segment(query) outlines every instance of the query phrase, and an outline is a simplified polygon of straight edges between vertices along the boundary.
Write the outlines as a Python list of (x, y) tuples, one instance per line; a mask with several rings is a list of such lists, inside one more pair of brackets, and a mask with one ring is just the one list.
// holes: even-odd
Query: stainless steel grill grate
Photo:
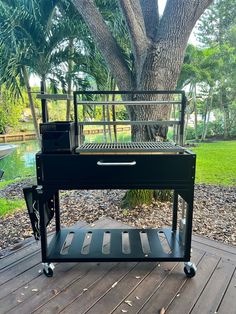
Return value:
[(97, 152), (98, 153), (107, 152), (111, 153), (120, 152), (176, 152), (183, 153), (185, 149), (181, 147), (170, 142), (133, 142), (131, 143), (87, 143), (83, 144), (76, 149), (77, 154), (78, 153), (93, 153)]

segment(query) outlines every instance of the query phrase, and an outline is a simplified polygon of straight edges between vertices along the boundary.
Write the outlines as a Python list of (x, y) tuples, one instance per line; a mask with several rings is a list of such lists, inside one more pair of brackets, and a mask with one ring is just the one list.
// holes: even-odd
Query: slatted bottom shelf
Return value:
[(170, 228), (158, 229), (79, 229), (71, 228), (69, 229), (62, 229), (60, 232), (56, 233), (51, 241), (48, 249), (47, 262), (78, 262), (101, 261), (174, 261), (172, 260), (184, 261), (184, 248), (179, 239), (178, 233), (173, 233)]

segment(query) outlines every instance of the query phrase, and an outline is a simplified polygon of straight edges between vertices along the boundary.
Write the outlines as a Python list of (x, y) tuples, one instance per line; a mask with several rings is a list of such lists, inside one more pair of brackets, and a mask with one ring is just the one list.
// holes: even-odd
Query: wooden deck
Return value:
[[(236, 248), (215, 242), (202, 237), (194, 236), (192, 246), (193, 250), (192, 257), (198, 268), (197, 275), (191, 279), (187, 279), (183, 272), (183, 263), (152, 263), (148, 262), (138, 263), (134, 262), (108, 263), (63, 263), (56, 265), (53, 278), (48, 278), (40, 272), (41, 267), (40, 246), (34, 242), (29, 242), (13, 253), (0, 260), (0, 313), (15, 313), (19, 314), (38, 313), (92, 313), (96, 314), (119, 313), (173, 313), (178, 314), (195, 313), (204, 314), (211, 313), (236, 314)], [(100, 219), (95, 225), (100, 228), (107, 227), (118, 227), (125, 226), (110, 219)], [(80, 223), (79, 227), (84, 227), (86, 223)]]

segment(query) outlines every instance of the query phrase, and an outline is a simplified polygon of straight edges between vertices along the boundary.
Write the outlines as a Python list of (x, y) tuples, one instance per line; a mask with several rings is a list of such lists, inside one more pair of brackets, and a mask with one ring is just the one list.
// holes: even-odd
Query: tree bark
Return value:
[(24, 81), (26, 88), (29, 101), (29, 103), (31, 111), (34, 127), (36, 135), (37, 141), (38, 139), (39, 146), (41, 146), (41, 141), (38, 124), (36, 115), (35, 108), (31, 92), (31, 88), (29, 82), (29, 78), (27, 70), (25, 66), (22, 67), (22, 72), (24, 80)]
[[(192, 30), (197, 20), (207, 7), (214, 0), (168, 0), (162, 17), (159, 20), (158, 4), (158, 0), (132, 0), (128, 1), (124, 0), (119, 0), (120, 5), (129, 33), (133, 56), (134, 56), (134, 65), (131, 72), (120, 48), (97, 8), (93, 0), (72, 0), (74, 4), (87, 24), (90, 30), (95, 42), (100, 50), (120, 90), (168, 90), (175, 89), (183, 60), (186, 46)], [(162, 105), (157, 110), (156, 106), (134, 106), (127, 108), (131, 120), (166, 120), (170, 117), (171, 108), (167, 105)], [(132, 139), (136, 141), (154, 141), (160, 136), (166, 139), (167, 127), (157, 127), (152, 128), (145, 126), (143, 127), (132, 127)]]

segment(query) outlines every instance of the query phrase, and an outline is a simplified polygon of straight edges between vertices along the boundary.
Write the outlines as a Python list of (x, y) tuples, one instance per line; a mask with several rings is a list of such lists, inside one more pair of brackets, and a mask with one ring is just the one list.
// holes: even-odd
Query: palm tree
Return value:
[(9, 81), (9, 73), (11, 73), (12, 84), (15, 83), (13, 77), (22, 77), (27, 91), (33, 119), (34, 125), (38, 139), (39, 135), (38, 126), (29, 81), (29, 74), (34, 73), (40, 77), (41, 81), (41, 91), (46, 92), (46, 79), (58, 78), (58, 74), (60, 71), (60, 80), (62, 83), (61, 75), (63, 71), (59, 68), (67, 62), (66, 70), (63, 74), (64, 79), (68, 71), (66, 83), (70, 94), (72, 87), (71, 61), (73, 57), (71, 51), (73, 50), (74, 38), (78, 38), (81, 22), (78, 18), (78, 13), (76, 18), (67, 17), (57, 8), (58, 1), (49, 1), (44, 0), (36, 1), (30, 1), (16, 0), (8, 1), (0, 0), (0, 6), (1, 10), (0, 17), (0, 45), (4, 47), (4, 58), (2, 58), (1, 76), (2, 80)]

